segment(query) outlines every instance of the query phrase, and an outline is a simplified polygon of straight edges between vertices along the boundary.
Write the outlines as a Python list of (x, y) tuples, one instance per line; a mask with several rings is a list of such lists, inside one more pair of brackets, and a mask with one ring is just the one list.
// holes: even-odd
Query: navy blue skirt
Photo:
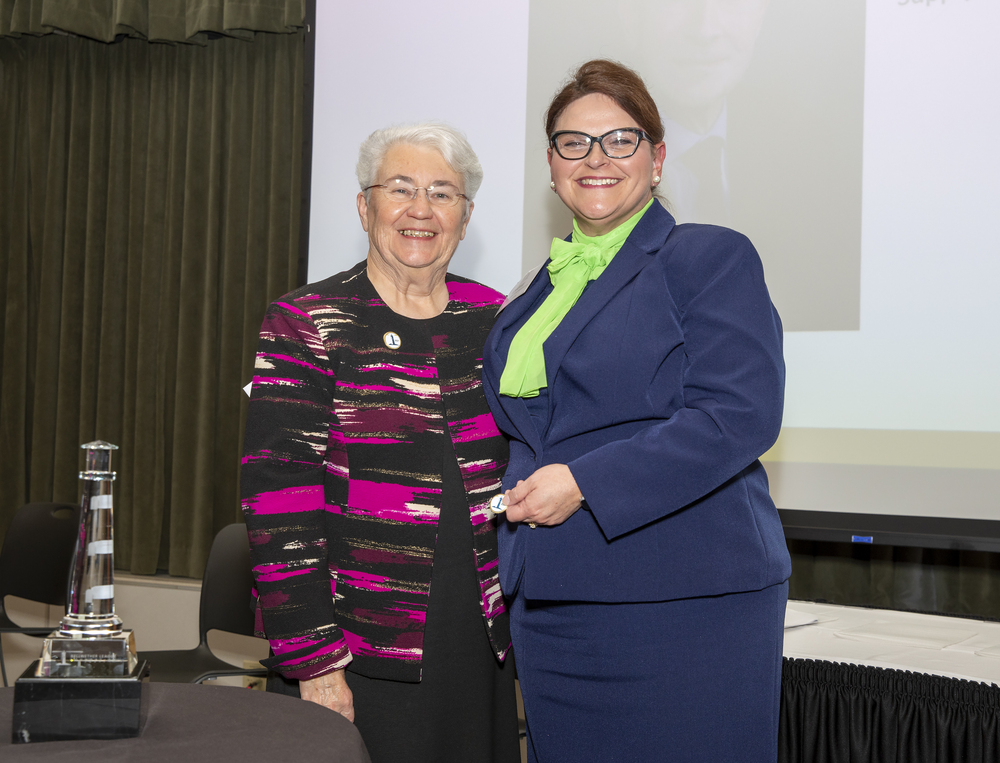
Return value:
[(533, 763), (596, 761), (656, 761), (770, 763), (776, 761), (782, 661), (783, 618), (787, 596), (787, 582), (760, 591), (663, 602), (639, 603), (535, 602), (516, 597), (511, 610), (511, 629), (528, 729), (528, 759)]

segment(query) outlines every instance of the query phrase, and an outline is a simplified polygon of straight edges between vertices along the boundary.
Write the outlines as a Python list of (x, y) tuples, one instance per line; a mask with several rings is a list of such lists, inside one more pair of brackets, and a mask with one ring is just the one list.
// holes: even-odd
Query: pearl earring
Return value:
[(554, 181), (551, 181), (550, 183), (550, 187), (553, 191), (556, 189), (556, 185)]
[(659, 175), (653, 177), (653, 183), (658, 185), (661, 179)]

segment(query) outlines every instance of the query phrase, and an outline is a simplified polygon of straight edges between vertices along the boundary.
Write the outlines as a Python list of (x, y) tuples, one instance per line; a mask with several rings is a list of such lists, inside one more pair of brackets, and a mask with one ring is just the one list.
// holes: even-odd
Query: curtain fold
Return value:
[(305, 14), (305, 0), (91, 0), (85, 3), (78, 0), (0, 0), (0, 36), (43, 35), (55, 32), (64, 32), (110, 43), (120, 35), (160, 42), (182, 42), (205, 45), (212, 33), (244, 39), (253, 39), (255, 32), (278, 33), (293, 33), (303, 26)]
[(778, 761), (785, 763), (985, 763), (1000, 760), (1000, 687), (938, 676), (837, 663), (785, 658), (783, 672)]
[[(164, 46), (125, 37), (110, 45), (67, 35), (0, 39), (0, 93), (7, 112), (0, 124), (0, 286), (6, 299), (0, 353), (0, 480), (0, 529), (25, 501), (78, 501), (79, 444), (99, 437), (121, 446), (115, 457), (115, 566), (130, 571), (200, 577), (215, 531), (239, 518), (238, 479), (245, 402), (241, 387), (250, 380), (258, 330), (267, 302), (297, 286), (302, 136), (303, 42), (300, 34), (259, 34), (252, 43), (224, 37), (204, 46)], [(189, 4), (218, 8), (230, 3)]]

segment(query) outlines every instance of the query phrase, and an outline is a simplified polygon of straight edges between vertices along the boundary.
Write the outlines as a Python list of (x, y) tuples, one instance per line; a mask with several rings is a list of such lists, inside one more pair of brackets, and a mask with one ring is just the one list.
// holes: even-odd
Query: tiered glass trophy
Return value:
[(118, 738), (138, 735), (142, 679), (148, 674), (148, 665), (137, 660), (132, 630), (124, 630), (114, 606), (112, 488), (116, 473), (111, 470), (111, 453), (118, 447), (100, 440), (80, 446), (86, 451), (85, 469), (79, 473), (82, 485), (80, 526), (67, 593), (67, 611), (58, 629), (45, 639), (41, 655), (15, 683), (13, 742), (24, 742), (90, 738)]

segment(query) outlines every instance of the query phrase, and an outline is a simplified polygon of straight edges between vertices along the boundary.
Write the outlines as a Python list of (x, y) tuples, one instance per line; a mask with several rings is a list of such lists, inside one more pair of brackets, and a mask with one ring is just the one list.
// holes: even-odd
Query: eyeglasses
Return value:
[(375, 184), (363, 189), (367, 191), (374, 188), (380, 188), (384, 197), (392, 203), (397, 204), (407, 204), (413, 202), (417, 197), (418, 191), (424, 190), (429, 204), (436, 207), (452, 207), (461, 199), (469, 199), (464, 194), (458, 193), (454, 187), (449, 185), (422, 187), (417, 187), (405, 180), (394, 178), (384, 184)]
[(634, 128), (622, 128), (610, 131), (600, 136), (591, 136), (585, 133), (572, 131), (557, 131), (550, 136), (550, 143), (560, 157), (569, 160), (578, 160), (588, 156), (595, 142), (599, 145), (608, 158), (627, 158), (634, 155), (643, 139), (652, 142), (649, 136), (642, 130)]

